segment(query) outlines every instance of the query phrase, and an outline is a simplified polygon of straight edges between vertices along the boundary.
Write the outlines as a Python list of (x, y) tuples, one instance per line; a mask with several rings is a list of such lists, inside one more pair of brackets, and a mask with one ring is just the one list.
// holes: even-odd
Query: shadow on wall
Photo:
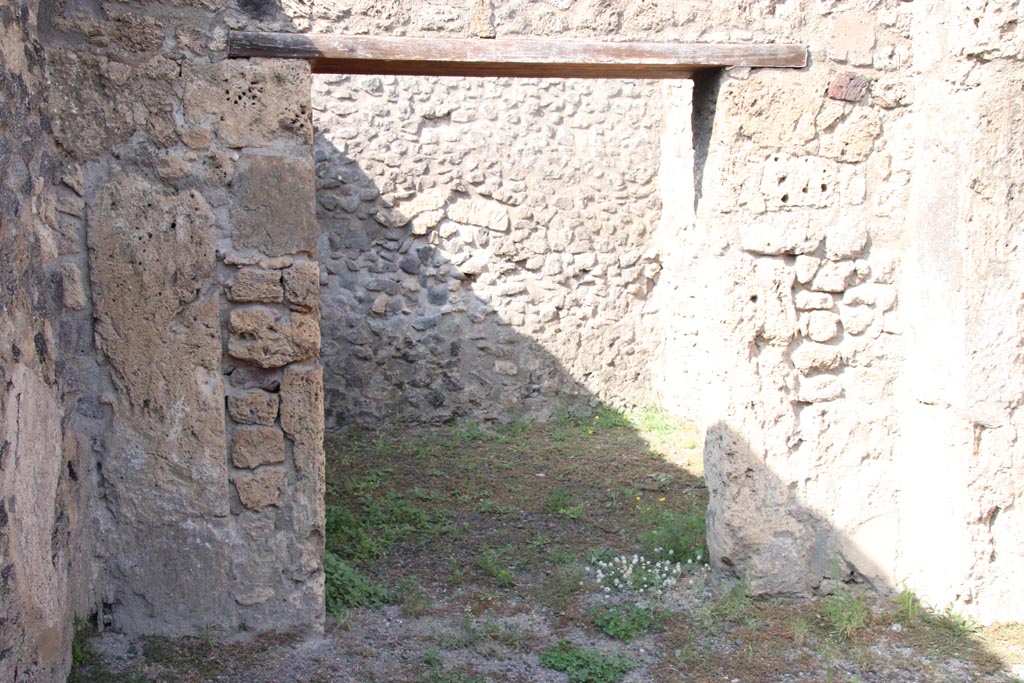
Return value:
[[(560, 216), (576, 208), (572, 202), (549, 216), (555, 227), (531, 219), (514, 223), (497, 187), (486, 187), (486, 176), (472, 160), (466, 173), (467, 151), (455, 164), (478, 183), (420, 186), (419, 181), (432, 176), (431, 161), (414, 146), (421, 143), (443, 157), (443, 141), (412, 125), (403, 142), (387, 145), (392, 157), (375, 157), (348, 141), (382, 134), (372, 118), (366, 130), (321, 125), (315, 137), (320, 224), (322, 339), (328, 433), (340, 434), (349, 425), (434, 424), (455, 421), (503, 422), (520, 418), (547, 420), (561, 413), (587, 413), (608, 402), (618, 408), (641, 395), (655, 403), (650, 362), (660, 342), (643, 338), (657, 329), (652, 321), (659, 313), (648, 298), (658, 283), (660, 265), (641, 242), (582, 249), (573, 230), (559, 252), (551, 238)], [(800, 504), (796, 491), (775, 477), (739, 431), (720, 421), (705, 431), (705, 468), (711, 498), (708, 523), (712, 563), (720, 573), (749, 577), (756, 593), (802, 593), (837, 575), (855, 580), (885, 576), (865, 552), (844, 541), (824, 517)], [(550, 293), (559, 286), (602, 291), (605, 299), (575, 308), (564, 305), (571, 292)], [(379, 97), (394, 80), (361, 78), (358, 87), (374, 89)], [(616, 316), (609, 334), (595, 333), (595, 318)], [(436, 105), (435, 115), (449, 120), (455, 105)], [(431, 79), (419, 99), (437, 101), (429, 87), (445, 79)], [(339, 107), (356, 112), (356, 103), (341, 98)], [(634, 271), (617, 280), (611, 268)], [(786, 509), (785, 521), (765, 518)], [(402, 106), (385, 96), (380, 106)], [(331, 118), (321, 105), (318, 115), (324, 122)], [(415, 189), (402, 192), (402, 182), (411, 182)], [(555, 194), (552, 179), (542, 190)], [(713, 112), (694, 113), (695, 121)], [(516, 186), (526, 196), (531, 188)], [(614, 256), (614, 265), (601, 261)]]
[(506, 421), (516, 418), (549, 419), (560, 411), (585, 410), (599, 398), (618, 406), (654, 401), (650, 363), (658, 345), (650, 297), (662, 266), (650, 241), (661, 209), (655, 181), (659, 116), (645, 116), (657, 91), (656, 82), (607, 82), (527, 79), (367, 78), (337, 76), (318, 79), (314, 88), (320, 241), (322, 330), (328, 432), (338, 432), (349, 424), (440, 423), (456, 420)]
[[(704, 448), (705, 479), (709, 495), (707, 519), (709, 554), (716, 571), (749, 579), (753, 594), (800, 594), (828, 579), (866, 581), (883, 593), (896, 588), (882, 579), (887, 574), (871, 557), (871, 550), (849, 542), (826, 518), (800, 502), (791, 486), (787, 486), (773, 474), (763, 458), (756, 455), (745, 437), (728, 424), (719, 422), (706, 429)], [(801, 575), (797, 568), (808, 568), (810, 576)], [(785, 518), (778, 515), (777, 510), (786, 510)]]
[[(437, 239), (411, 233), (409, 227), (389, 227), (370, 219), (351, 231), (328, 231), (322, 238), (329, 254), (345, 253), (342, 259), (321, 257), (322, 356), (325, 368), (325, 412), (329, 433), (341, 434), (348, 425), (379, 427), (388, 424), (436, 424), (462, 420), (503, 421), (525, 416), (546, 421), (560, 411), (586, 410), (590, 399), (584, 386), (563, 371), (557, 360), (537, 341), (516, 331), (514, 324), (496, 311), (498, 306), (522, 292), (517, 284), (497, 284), (497, 302), (475, 295), (474, 285), (487, 266), (482, 258), (456, 264)], [(352, 160), (339, 154), (329, 162), (340, 167), (341, 186), (371, 200), (380, 195), (374, 183)], [(450, 240), (465, 234), (480, 250), (493, 246), (490, 227), (449, 223), (441, 228)], [(317, 153), (323, 153), (323, 137), (318, 133)], [(533, 314), (554, 317), (553, 311)]]

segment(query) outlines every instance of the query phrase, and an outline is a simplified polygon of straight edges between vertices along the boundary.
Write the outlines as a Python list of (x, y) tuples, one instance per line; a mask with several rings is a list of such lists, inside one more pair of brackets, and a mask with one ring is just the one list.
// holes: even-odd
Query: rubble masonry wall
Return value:
[[(299, 62), (225, 61), (226, 28), (329, 31), (378, 35), (551, 35), (615, 40), (774, 41), (808, 44), (812, 64), (806, 70), (734, 69), (674, 89), (661, 87), (623, 105), (660, 127), (643, 128), (646, 149), (661, 137), (658, 174), (617, 157), (628, 191), (657, 184), (661, 196), (629, 196), (639, 218), (622, 251), (656, 254), (660, 272), (627, 283), (611, 274), (608, 248), (577, 252), (561, 263), (569, 307), (583, 325), (588, 277), (611, 291), (648, 286), (647, 299), (623, 313), (633, 330), (657, 322), (654, 362), (629, 366), (626, 380), (633, 401), (645, 382), (683, 387), (700, 400), (667, 399), (681, 410), (698, 408), (705, 428), (710, 544), (717, 571), (747, 575), (757, 592), (807, 592), (832, 572), (833, 561), (882, 587), (904, 582), (937, 607), (952, 603), (981, 621), (1019, 619), (1024, 612), (1012, 578), (1022, 571), (1022, 175), (1020, 4), (1009, 2), (245, 2), (235, 6), (196, 0), (131, 3), (21, 0), (1, 11), (5, 113), (0, 197), (0, 676), (12, 680), (63, 680), (73, 613), (133, 633), (190, 634), (203, 627), (316, 631), (322, 624), (322, 347), (334, 364), (336, 329), (320, 339), (320, 282), (328, 284), (324, 307), (343, 296), (333, 241), (316, 224), (315, 164), (309, 68)], [(451, 186), (440, 207), (431, 193), (449, 180), (364, 200), (390, 212), (391, 226), (377, 222), (400, 270), (422, 289), (379, 301), (407, 307), (414, 325), (423, 307), (468, 294), (447, 263), (420, 259), (420, 221), (444, 211), (430, 230), (488, 229), (487, 261), (529, 291), (530, 256), (515, 222), (515, 178), (499, 164), (502, 188)], [(563, 372), (555, 393), (587, 385), (603, 367), (567, 364), (558, 349), (544, 350), (542, 338), (514, 341)], [(494, 306), (494, 344), (534, 311), (520, 311), (516, 292)], [(463, 390), (460, 411), (492, 411), (510, 399)], [(486, 352), (490, 372), (510, 378), (532, 369)], [(430, 382), (411, 393), (432, 421), (451, 409), (430, 405)], [(613, 222), (585, 221), (584, 229), (615, 240)], [(558, 86), (589, 107), (602, 93)], [(616, 205), (614, 178), (598, 178), (601, 197)], [(434, 270), (426, 287), (399, 265)], [(350, 308), (373, 319), (379, 295)], [(597, 125), (617, 152), (633, 143)], [(332, 226), (338, 210), (320, 203), (320, 221)], [(402, 207), (425, 207), (401, 224)]]

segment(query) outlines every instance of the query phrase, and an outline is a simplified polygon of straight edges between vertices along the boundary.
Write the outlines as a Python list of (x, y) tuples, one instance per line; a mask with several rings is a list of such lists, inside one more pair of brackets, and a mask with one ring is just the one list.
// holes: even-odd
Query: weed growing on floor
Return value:
[(558, 514), (570, 519), (582, 519), (585, 515), (585, 505), (582, 503), (575, 503), (567, 491), (561, 488), (557, 488), (548, 492), (543, 502), (542, 509), (546, 512), (553, 514)]
[[(429, 537), (438, 535), (443, 529), (437, 519), (402, 495), (391, 491), (380, 493), (384, 479), (394, 471), (386, 468), (370, 470), (360, 477), (350, 480), (336, 497), (345, 496), (345, 504), (327, 505), (325, 511), (326, 548), (324, 558), (326, 612), (338, 617), (347, 609), (366, 606), (374, 607), (397, 602), (401, 599), (401, 590), (390, 588), (366, 576), (360, 569), (383, 555), (397, 542), (414, 536)], [(381, 453), (391, 453), (391, 447), (385, 438), (371, 444), (374, 450)]]
[(649, 505), (643, 505), (639, 512), (641, 524), (648, 528), (641, 538), (644, 553), (656, 559), (685, 564), (701, 564), (707, 556), (705, 537), (706, 522), (703, 513), (684, 513), (676, 510)]
[(597, 606), (591, 608), (587, 611), (587, 615), (591, 622), (605, 633), (615, 638), (629, 642), (636, 638), (660, 627), (665, 617), (665, 613), (657, 611), (651, 608), (630, 604), (625, 604), (611, 607)]
[(933, 613), (928, 616), (928, 621), (937, 626), (954, 638), (954, 640), (958, 641), (978, 632), (979, 627), (973, 620), (960, 614), (950, 605), (940, 612)]
[(416, 590), (406, 594), (402, 602), (401, 607), (403, 615), (409, 617), (421, 617), (431, 612), (434, 607), (434, 600), (431, 596), (420, 590)]
[(431, 646), (431, 647), (426, 648), (422, 655), (421, 660), (423, 664), (429, 667), (437, 667), (441, 665), (442, 661), (439, 649), (436, 647)]
[(628, 413), (627, 417), (632, 427), (644, 434), (645, 438), (652, 443), (656, 450), (665, 450), (670, 447), (692, 450), (699, 448), (701, 439), (699, 431), (694, 424), (683, 421), (662, 408), (648, 405), (636, 408)]
[(427, 672), (420, 678), (421, 683), (487, 683), (486, 679), (475, 675), (463, 669), (446, 669), (439, 665), (429, 667)]
[(567, 674), (570, 683), (617, 683), (636, 666), (635, 662), (624, 657), (605, 653), (595, 649), (581, 647), (564, 640), (555, 646), (542, 651), (540, 655), (540, 662), (542, 666)]
[(71, 663), (72, 673), (77, 672), (80, 668), (94, 663), (98, 658), (98, 654), (92, 644), (91, 639), (94, 632), (89, 623), (76, 617), (75, 620), (75, 628), (71, 646)]
[(666, 590), (676, 585), (682, 572), (682, 564), (666, 560), (654, 560), (638, 554), (616, 556), (607, 561), (596, 562), (595, 571), (596, 580), (607, 591), (632, 591), (642, 593), (647, 592), (660, 595)]
[(571, 565), (562, 565), (555, 568), (544, 584), (540, 594), (541, 600), (548, 608), (557, 613), (562, 612), (568, 607), (582, 589), (586, 573), (579, 567)]
[(633, 427), (642, 432), (675, 437), (689, 428), (688, 424), (668, 411), (655, 405), (643, 405), (628, 412), (627, 419)]
[(491, 500), (487, 499), (480, 502), (477, 508), (477, 512), (481, 514), (508, 515), (515, 512), (515, 508), (505, 505), (498, 504)]
[(499, 587), (507, 589), (515, 586), (515, 580), (511, 571), (508, 567), (507, 550), (498, 550), (493, 548), (485, 547), (477, 560), (477, 566), (486, 576), (496, 581)]
[(481, 632), (486, 638), (502, 645), (516, 650), (520, 650), (524, 649), (529, 636), (529, 632), (517, 624), (502, 622), (486, 619), (481, 626)]
[(380, 483), (375, 483), (368, 491), (363, 488), (368, 485), (364, 479), (354, 487), (360, 492), (350, 506), (328, 505), (325, 512), (326, 522), (327, 547), (340, 556), (352, 562), (363, 562), (378, 558), (398, 541), (413, 536), (429, 536), (438, 534), (441, 530), (439, 523), (423, 509), (396, 493), (390, 492), (380, 496), (374, 495), (374, 490)]
[(556, 545), (548, 549), (547, 556), (548, 560), (555, 566), (561, 566), (573, 563), (577, 559), (576, 554), (569, 549), (561, 546)]
[(753, 617), (752, 602), (749, 591), (749, 583), (744, 579), (734, 582), (715, 604), (711, 611), (714, 618), (737, 624), (751, 623)]
[(868, 605), (862, 596), (853, 594), (849, 587), (841, 584), (834, 594), (826, 599), (824, 615), (826, 624), (831, 638), (836, 641), (847, 641), (868, 625), (869, 614)]
[(342, 614), (345, 609), (365, 606), (376, 607), (398, 601), (398, 597), (393, 591), (365, 576), (349, 563), (331, 551), (324, 553), (325, 599), (327, 612), (335, 616)]
[(471, 614), (464, 614), (460, 621), (458, 631), (453, 634), (438, 634), (437, 637), (439, 643), (447, 649), (455, 649), (472, 648), (481, 640), (482, 636), (480, 631), (476, 626), (474, 619)]
[(468, 444), (493, 440), (496, 435), (487, 432), (482, 429), (478, 422), (472, 421), (466, 422), (454, 425), (451, 430), (450, 437), (449, 446), (457, 446), (461, 444)]
[(903, 619), (908, 626), (916, 623), (921, 613), (921, 603), (914, 593), (905, 585), (896, 597), (897, 613), (898, 618)]

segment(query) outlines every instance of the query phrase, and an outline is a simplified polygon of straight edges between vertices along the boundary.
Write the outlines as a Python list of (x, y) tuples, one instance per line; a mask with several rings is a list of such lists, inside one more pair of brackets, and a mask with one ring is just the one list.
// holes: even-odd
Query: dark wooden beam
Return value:
[(229, 58), (259, 57), (309, 60), (314, 73), (379, 74), (401, 75), (620, 78), (687, 78), (696, 70), (736, 66), (763, 67), (804, 67), (807, 63), (807, 49), (800, 45), (684, 43), (619, 43), (542, 39), (468, 39), (352, 36), (329, 34), (311, 34), (231, 31), (229, 42)]

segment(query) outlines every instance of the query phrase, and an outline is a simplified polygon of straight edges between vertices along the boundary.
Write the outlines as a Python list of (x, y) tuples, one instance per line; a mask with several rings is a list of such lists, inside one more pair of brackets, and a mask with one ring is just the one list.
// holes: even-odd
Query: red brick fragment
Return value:
[(870, 84), (867, 78), (859, 74), (851, 72), (845, 72), (836, 75), (833, 79), (829, 87), (827, 94), (829, 98), (843, 101), (856, 102), (863, 98), (867, 91)]

